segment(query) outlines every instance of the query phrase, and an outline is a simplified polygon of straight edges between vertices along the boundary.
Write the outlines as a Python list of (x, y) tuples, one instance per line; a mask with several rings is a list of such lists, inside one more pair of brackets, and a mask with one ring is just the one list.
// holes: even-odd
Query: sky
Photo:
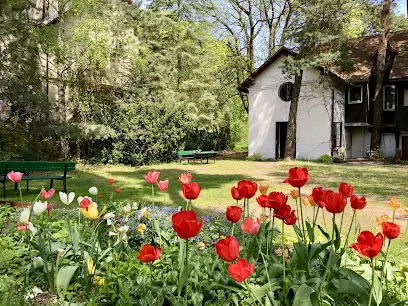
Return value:
[(397, 4), (397, 8), (398, 12), (406, 16), (407, 14), (407, 0), (395, 0), (396, 4)]

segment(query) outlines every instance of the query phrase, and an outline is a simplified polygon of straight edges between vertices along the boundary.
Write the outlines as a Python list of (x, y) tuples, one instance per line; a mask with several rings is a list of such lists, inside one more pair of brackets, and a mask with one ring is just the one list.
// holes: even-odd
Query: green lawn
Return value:
[[(345, 181), (354, 185), (356, 194), (366, 196), (368, 200), (368, 206), (358, 215), (362, 229), (374, 230), (376, 225), (375, 217), (384, 212), (392, 215), (387, 203), (394, 194), (402, 204), (408, 204), (408, 167), (399, 165), (356, 164), (358, 163), (326, 165), (308, 162), (256, 162), (241, 160), (217, 160), (215, 164), (185, 163), (174, 163), (140, 167), (118, 166), (100, 166), (78, 165), (77, 170), (68, 182), (68, 191), (73, 191), (78, 195), (86, 195), (89, 187), (96, 186), (105, 199), (112, 194), (114, 187), (121, 187), (121, 195), (113, 195), (120, 201), (126, 201), (151, 204), (151, 186), (144, 181), (143, 175), (152, 170), (161, 171), (160, 179), (170, 179), (170, 186), (166, 196), (166, 205), (180, 206), (184, 203), (180, 193), (180, 184), (178, 177), (180, 173), (189, 172), (193, 175), (193, 180), (198, 182), (203, 188), (199, 198), (193, 204), (197, 209), (204, 210), (218, 208), (224, 208), (235, 203), (230, 194), (230, 188), (242, 179), (250, 179), (259, 183), (264, 182), (270, 185), (269, 191), (281, 191), (287, 193), (291, 190), (291, 186), (281, 183), (287, 174), (288, 169), (294, 166), (303, 166), (309, 169), (311, 178), (303, 192), (308, 195), (314, 186), (321, 185), (325, 188), (337, 189), (340, 182)], [(24, 202), (31, 202), (43, 184), (46, 188), (50, 182), (31, 182), (29, 194), (23, 191)], [(7, 200), (19, 200), (18, 192), (13, 191), (13, 187), (10, 182), (7, 186)], [(406, 219), (400, 210), (395, 218), (405, 231)], [(163, 195), (156, 187), (156, 203), (163, 204)], [(251, 205), (255, 214), (259, 213), (255, 199), (251, 199)], [(345, 225), (351, 221), (351, 208), (345, 214)], [(107, 182), (107, 178), (115, 178), (115, 184), (111, 187)], [(61, 189), (62, 183), (56, 181), (57, 192)], [(313, 210), (308, 206), (309, 215)], [(58, 195), (53, 200), (59, 202)], [(291, 199), (289, 204), (294, 205)], [(58, 206), (64, 205), (57, 202)], [(78, 205), (75, 201), (72, 205)]]

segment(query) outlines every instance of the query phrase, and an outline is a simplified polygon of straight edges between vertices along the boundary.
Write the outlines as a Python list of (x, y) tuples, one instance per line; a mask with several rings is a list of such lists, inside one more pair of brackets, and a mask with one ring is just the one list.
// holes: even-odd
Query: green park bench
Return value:
[[(59, 162), (37, 161), (0, 161), (0, 181), (3, 185), (3, 194), (6, 199), (6, 182), (10, 181), (7, 176), (10, 171), (19, 172), (23, 173), (22, 181), (26, 181), (26, 187), (28, 192), (29, 185), (29, 181), (38, 180), (50, 180), (50, 188), (53, 188), (54, 180), (58, 180), (63, 181), (63, 191), (66, 192), (67, 188), (66, 184), (66, 180), (72, 176), (67, 176), (67, 171), (75, 171), (75, 162)], [(32, 172), (46, 172), (46, 174), (38, 175), (33, 175)], [(49, 172), (59, 172), (62, 174), (52, 174)], [(15, 185), (15, 191), (17, 188), (17, 182)]]
[(218, 152), (213, 150), (209, 151), (193, 150), (189, 150), (191, 151), (178, 151), (178, 155), (180, 163), (183, 159), (187, 159), (188, 164), (190, 160), (196, 160), (200, 159), (201, 163), (206, 159), (208, 164), (210, 158), (213, 158), (215, 164), (215, 159), (218, 154)]

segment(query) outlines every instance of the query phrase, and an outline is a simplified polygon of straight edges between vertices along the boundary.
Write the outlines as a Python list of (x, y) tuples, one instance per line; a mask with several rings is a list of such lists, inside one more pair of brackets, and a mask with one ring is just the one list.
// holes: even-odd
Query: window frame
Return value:
[[(342, 147), (343, 141), (343, 122), (339, 121), (341, 122), (333, 122), (333, 132), (332, 136), (333, 142), (333, 148), (338, 148)], [(339, 138), (337, 138), (337, 130), (336, 128), (338, 124), (339, 126)], [(337, 139), (339, 139), (339, 143), (337, 143)]]
[[(285, 82), (279, 86), (278, 91), (278, 95), (280, 99), (284, 102), (288, 102), (291, 101), (292, 96), (293, 92), (293, 88), (294, 84), (291, 82)], [(290, 95), (288, 100), (282, 98), (281, 93), (282, 87), (289, 85), (290, 85)]]
[[(349, 87), (348, 90), (348, 104), (359, 104), (363, 103), (363, 85), (354, 85), (356, 86)], [(351, 101), (350, 97), (351, 95), (351, 90), (352, 88), (356, 88), (358, 87), (360, 88), (360, 92), (361, 100), (359, 101)]]
[[(383, 86), (382, 99), (383, 105), (383, 111), (387, 111), (385, 112), (391, 111), (395, 111), (397, 102), (397, 90), (395, 85), (389, 84)], [(394, 104), (392, 109), (386, 108), (386, 98), (385, 91), (386, 87), (393, 87), (394, 89), (395, 94), (394, 97)]]

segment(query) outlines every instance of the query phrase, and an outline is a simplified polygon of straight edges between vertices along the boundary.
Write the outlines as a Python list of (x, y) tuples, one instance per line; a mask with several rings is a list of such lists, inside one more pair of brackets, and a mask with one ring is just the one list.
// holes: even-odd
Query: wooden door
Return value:
[(402, 152), (401, 159), (404, 160), (408, 160), (408, 136), (402, 136)]
[(288, 123), (286, 122), (276, 122), (276, 137), (275, 142), (276, 146), (275, 155), (276, 159), (284, 159), (286, 141), (287, 133), (287, 127)]

